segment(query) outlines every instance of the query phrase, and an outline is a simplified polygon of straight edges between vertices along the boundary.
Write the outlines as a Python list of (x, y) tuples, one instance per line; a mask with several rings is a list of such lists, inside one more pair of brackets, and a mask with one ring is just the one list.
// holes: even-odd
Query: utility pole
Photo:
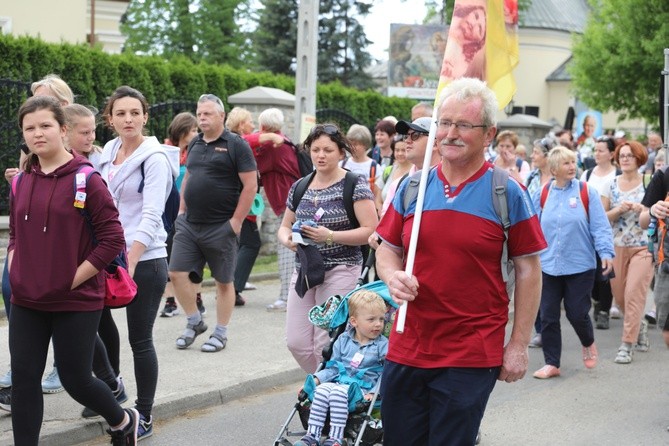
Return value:
[(295, 121), (295, 141), (301, 141), (302, 114), (315, 116), (316, 110), (316, 92), (318, 60), (318, 35), (319, 1), (303, 0), (299, 2), (297, 42), (296, 87)]

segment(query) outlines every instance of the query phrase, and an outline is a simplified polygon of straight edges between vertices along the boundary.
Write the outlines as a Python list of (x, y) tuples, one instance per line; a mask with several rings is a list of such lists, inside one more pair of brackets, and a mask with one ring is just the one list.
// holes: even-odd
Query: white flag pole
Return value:
[[(436, 122), (438, 110), (435, 106), (433, 111), (425, 154), (420, 179), (416, 205), (406, 262), (405, 268), (405, 272), (410, 278), (413, 274), (413, 270), (416, 250), (422, 216), (425, 193), (429, 171), (431, 166), (432, 152), (435, 140), (437, 127)], [(403, 334), (406, 318), (407, 309), (409, 302), (405, 301), (399, 308), (397, 319), (396, 332)]]

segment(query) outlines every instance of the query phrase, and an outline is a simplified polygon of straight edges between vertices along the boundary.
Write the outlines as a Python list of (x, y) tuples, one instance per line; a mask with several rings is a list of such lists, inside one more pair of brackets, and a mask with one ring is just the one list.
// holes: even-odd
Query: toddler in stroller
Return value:
[[(304, 408), (309, 407), (307, 399), (312, 401), (309, 409), (307, 432), (294, 446), (319, 446), (321, 437), (327, 430), (327, 438), (322, 446), (339, 446), (345, 443), (344, 438), (362, 437), (363, 432), (369, 421), (372, 410), (380, 405), (376, 404), (378, 385), (387, 351), (388, 339), (382, 334), (387, 333), (388, 305), (394, 306), (385, 286), (382, 282), (374, 282), (357, 289), (346, 295), (328, 322), (322, 321), (318, 324), (325, 328), (330, 328), (334, 342), (331, 346), (331, 356), (324, 352), (324, 357), (328, 357), (316, 373), (307, 377), (301, 397), (307, 404), (300, 406)], [(298, 410), (304, 423), (305, 411)], [(361, 415), (365, 408), (369, 408), (367, 415)], [(359, 412), (353, 416), (349, 417), (349, 413)], [(281, 440), (280, 444), (291, 444)]]

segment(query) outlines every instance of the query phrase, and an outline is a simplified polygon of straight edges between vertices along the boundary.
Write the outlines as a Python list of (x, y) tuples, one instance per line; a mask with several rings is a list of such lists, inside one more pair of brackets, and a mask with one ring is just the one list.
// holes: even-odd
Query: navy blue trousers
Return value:
[(595, 269), (581, 273), (561, 276), (552, 276), (542, 272), (543, 281), (540, 311), (542, 326), (541, 332), (542, 336), (543, 351), (546, 364), (560, 368), (561, 348), (562, 344), (560, 320), (561, 316), (561, 303), (564, 299), (564, 307), (567, 318), (574, 329), (582, 345), (588, 348), (594, 341), (594, 333), (592, 321), (589, 315), (591, 304), (590, 297), (594, 281)]
[(461, 446), (474, 445), (489, 397), (494, 387), (501, 367), (485, 368), (447, 368), (425, 369), (407, 366), (387, 361), (384, 367), (381, 386), (382, 404), (382, 418), (384, 430), (384, 446), (439, 446), (456, 445)]

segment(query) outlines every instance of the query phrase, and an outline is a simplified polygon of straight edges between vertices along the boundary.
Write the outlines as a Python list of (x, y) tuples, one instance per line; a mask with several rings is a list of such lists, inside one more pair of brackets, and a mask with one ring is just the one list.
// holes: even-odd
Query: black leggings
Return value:
[(14, 304), (10, 316), (9, 335), (12, 375), (12, 421), (14, 441), (17, 446), (30, 445), (37, 445), (43, 417), (43, 400), (41, 381), (47, 357), (49, 342), (53, 338), (54, 354), (62, 384), (73, 399), (103, 416), (112, 427), (123, 423), (125, 414), (107, 385), (91, 375), (92, 368), (93, 346), (98, 328), (101, 311), (85, 312), (45, 312), (31, 309)]

